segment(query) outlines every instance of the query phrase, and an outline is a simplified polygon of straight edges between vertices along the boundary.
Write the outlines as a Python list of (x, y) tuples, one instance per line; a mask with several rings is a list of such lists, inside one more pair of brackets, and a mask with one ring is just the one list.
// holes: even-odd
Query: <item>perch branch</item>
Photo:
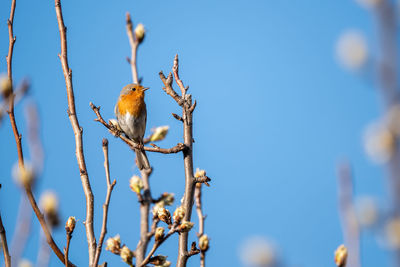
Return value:
[(67, 43), (66, 28), (64, 24), (60, 0), (55, 0), (55, 7), (60, 35), (61, 47), (61, 53), (59, 56), (61, 63), (65, 80), (68, 100), (68, 114), (75, 137), (77, 162), (78, 162), (81, 180), (86, 200), (86, 219), (85, 224), (89, 255), (89, 266), (93, 265), (96, 246), (96, 241), (93, 228), (93, 205), (94, 199), (87, 171), (83, 149), (82, 134), (83, 129), (80, 127), (76, 113), (73, 87), (72, 80), (72, 70), (68, 67), (67, 48)]
[[(100, 107), (95, 106), (93, 103), (89, 103), (92, 109), (95, 113), (97, 117), (97, 118), (94, 120), (99, 122), (105, 126), (114, 136), (118, 137), (128, 145), (129, 145), (131, 149), (140, 148), (140, 146), (139, 145), (123, 135), (122, 134), (121, 132), (112, 125), (107, 123), (102, 117), (100, 113)], [(177, 145), (171, 148), (165, 149), (166, 148), (152, 147), (145, 146), (144, 145), (143, 150), (152, 152), (156, 152), (160, 153), (167, 154), (177, 153), (182, 151), (185, 149), (185, 145), (181, 143), (178, 143)]]
[(114, 187), (116, 183), (115, 179), (111, 184), (109, 167), (108, 146), (108, 139), (104, 138), (102, 143), (104, 158), (105, 158), (104, 165), (106, 175), (107, 189), (106, 199), (104, 204), (103, 207), (103, 219), (101, 232), (97, 246), (94, 262), (93, 266), (97, 266), (100, 256), (104, 239), (107, 232), (107, 226), (108, 210), (111, 194)]

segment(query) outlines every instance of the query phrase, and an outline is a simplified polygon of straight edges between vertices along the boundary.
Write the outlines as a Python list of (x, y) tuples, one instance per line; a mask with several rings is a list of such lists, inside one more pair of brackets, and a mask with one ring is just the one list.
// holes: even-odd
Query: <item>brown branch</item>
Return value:
[(7, 68), (8, 78), (12, 84), (13, 81), (12, 76), (12, 64), (13, 50), (16, 39), (16, 38), (13, 33), (13, 27), (14, 17), (16, 5), (16, 0), (12, 0), (10, 15), (8, 20), (7, 20), (9, 36), (9, 47), (8, 54), (6, 58), (7, 62)]
[[(200, 239), (204, 234), (204, 226), (205, 216), (203, 215), (202, 208), (202, 184), (197, 184), (195, 190), (196, 209), (198, 217), (199, 223), (199, 227), (198, 238)], [(200, 267), (205, 267), (205, 251), (201, 251), (200, 254)]]
[(152, 168), (148, 169), (141, 169), (141, 174), (143, 182), (143, 200), (140, 204), (140, 240), (137, 246), (136, 251), (136, 264), (139, 265), (143, 262), (149, 241), (150, 241), (149, 232), (149, 216), (150, 204), (152, 203), (152, 199), (149, 182), (149, 177), (152, 171)]
[[(180, 88), (183, 96), (180, 98), (172, 87), (172, 75), (170, 74), (167, 79), (161, 71), (159, 74), (161, 79), (165, 87), (162, 89), (170, 96), (182, 107), (183, 131), (185, 150), (183, 151), (184, 157), (185, 181), (185, 191), (182, 206), (186, 212), (185, 211), (184, 221), (190, 221), (194, 197), (195, 180), (193, 173), (193, 153), (192, 149), (193, 141), (192, 116), (194, 108), (191, 111), (192, 105), (192, 98), (190, 94), (186, 94), (188, 87), (184, 87), (183, 83), (179, 77), (179, 66), (178, 55), (175, 55), (174, 64), (172, 70), (174, 74), (175, 80)], [(182, 232), (179, 237), (179, 252), (178, 256), (177, 267), (185, 267), (188, 259), (188, 232)]]
[(68, 257), (69, 253), (70, 241), (72, 237), (72, 233), (71, 232), (67, 232), (66, 237), (67, 242), (65, 250), (65, 260), (64, 262), (66, 267), (68, 267)]
[(64, 24), (60, 0), (55, 0), (55, 7), (60, 35), (61, 45), (61, 53), (59, 56), (61, 63), (65, 80), (68, 100), (68, 115), (75, 135), (76, 151), (77, 162), (78, 162), (81, 180), (86, 200), (86, 218), (85, 225), (88, 245), (89, 259), (89, 266), (92, 266), (96, 248), (96, 241), (93, 228), (93, 205), (94, 199), (89, 179), (84, 156), (82, 138), (82, 132), (83, 130), (80, 126), (76, 114), (74, 94), (72, 80), (72, 70), (68, 67), (67, 48), (66, 28)]
[[(0, 214), (0, 236), (2, 245), (3, 255), (4, 253), (5, 266), (7, 267), (11, 267), (11, 259), (8, 248), (8, 244), (7, 241), (5, 228), (4, 228), (1, 216)], [(1, 188), (1, 184), (0, 186)]]
[(176, 92), (172, 87), (173, 78), (171, 73), (170, 72), (168, 76), (167, 79), (161, 70), (159, 73), (160, 78), (162, 81), (164, 85), (164, 86), (162, 89), (169, 95), (181, 106), (183, 105), (183, 100)]
[[(64, 263), (64, 255), (55, 243), (53, 239), (46, 223), (43, 216), (38, 207), (35, 199), (32, 192), (30, 185), (26, 185), (25, 188), (26, 193), (33, 209), (40, 223), (48, 243), (59, 259)], [(19, 168), (24, 168), (24, 160), (21, 140), (22, 136), (19, 134), (15, 118), (14, 111), (14, 100), (15, 96), (13, 92), (9, 98), (9, 108), (8, 112), (17, 147)], [(13, 0), (11, 8), (10, 17), (8, 21), (9, 37), (9, 52), (7, 57), (7, 61), (8, 79), (12, 82), (12, 63), (13, 47), (16, 39), (13, 36), (13, 21), (16, 3), (15, 0)], [(68, 266), (74, 266), (71, 262)]]
[(353, 185), (350, 166), (347, 162), (343, 164), (339, 165), (338, 169), (339, 199), (339, 211), (341, 219), (345, 243), (347, 246), (349, 251), (348, 264), (349, 266), (360, 267), (360, 251), (359, 253), (360, 245), (360, 232), (354, 208), (353, 201)]
[[(107, 123), (102, 117), (100, 113), (100, 107), (95, 106), (93, 103), (89, 103), (92, 109), (95, 113), (97, 117), (97, 118), (94, 120), (99, 122), (105, 126), (114, 136), (118, 137), (128, 145), (129, 145), (131, 149), (135, 149), (136, 148), (140, 150), (141, 146), (123, 135), (116, 127), (112, 125)], [(156, 152), (160, 153), (167, 154), (177, 153), (182, 151), (185, 149), (185, 145), (181, 143), (178, 143), (177, 145), (171, 148), (165, 149), (167, 148), (151, 147), (145, 146), (144, 145), (143, 150), (151, 152)]]
[(97, 246), (93, 266), (97, 266), (98, 264), (101, 252), (104, 239), (107, 232), (107, 226), (108, 210), (111, 194), (114, 187), (116, 183), (115, 179), (111, 184), (109, 167), (108, 146), (108, 139), (104, 138), (102, 143), (104, 158), (105, 158), (104, 165), (105, 170), (106, 174), (107, 190), (106, 198), (105, 202), (103, 206), (103, 219), (101, 232)]
[(129, 13), (127, 13), (126, 16), (126, 27), (130, 45), (131, 47), (131, 57), (129, 61), (132, 71), (133, 82), (137, 84), (139, 83), (137, 68), (136, 60), (137, 56), (137, 50), (139, 43), (136, 39), (134, 34), (133, 31), (133, 24)]

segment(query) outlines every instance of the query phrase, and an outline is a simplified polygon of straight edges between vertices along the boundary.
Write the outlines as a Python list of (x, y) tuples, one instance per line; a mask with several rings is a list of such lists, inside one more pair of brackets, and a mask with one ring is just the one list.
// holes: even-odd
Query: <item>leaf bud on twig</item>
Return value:
[(183, 221), (179, 226), (178, 228), (180, 232), (188, 232), (193, 228), (194, 224), (194, 223), (186, 221)]
[(155, 233), (155, 241), (161, 241), (164, 237), (164, 233), (165, 231), (163, 227), (157, 227)]
[(144, 40), (146, 30), (145, 29), (143, 24), (139, 23), (136, 27), (134, 31), (135, 37), (139, 44)]
[(207, 235), (203, 234), (199, 239), (199, 247), (201, 251), (207, 251), (209, 247), (209, 239)]
[(14, 179), (19, 185), (27, 187), (31, 186), (35, 179), (35, 174), (33, 168), (30, 163), (25, 163), (24, 166), (20, 166), (17, 162), (13, 168), (12, 172)]
[(132, 265), (133, 253), (128, 247), (124, 245), (120, 251), (120, 256), (122, 260), (126, 263), (130, 265)]
[(170, 212), (166, 209), (162, 207), (163, 208), (159, 208), (157, 212), (157, 215), (160, 220), (168, 224), (169, 226), (171, 223), (171, 217)]
[(154, 256), (150, 259), (149, 263), (150, 263), (156, 266), (164, 266), (162, 265), (166, 262), (167, 256), (159, 255), (155, 256)]
[(151, 143), (152, 142), (159, 141), (163, 140), (166, 136), (169, 130), (169, 126), (160, 126), (156, 128), (150, 138)]
[(343, 244), (337, 248), (335, 252), (335, 256), (334, 258), (335, 262), (338, 267), (345, 267), (346, 265), (347, 258), (348, 254), (347, 249)]
[(179, 224), (184, 217), (185, 215), (185, 209), (181, 206), (177, 207), (173, 214), (173, 218), (175, 223)]
[(76, 218), (72, 216), (70, 216), (67, 221), (65, 227), (66, 231), (68, 234), (72, 234), (74, 230), (76, 223)]
[(10, 80), (5, 74), (1, 74), (0, 77), (0, 90), (1, 94), (5, 100), (6, 99), (11, 95), (13, 89), (12, 88), (12, 84)]
[(138, 194), (140, 194), (140, 193), (143, 188), (143, 182), (138, 175), (133, 175), (130, 180), (130, 187), (132, 191)]
[(60, 221), (58, 213), (58, 199), (57, 195), (53, 192), (49, 191), (43, 193), (40, 199), (40, 205), (47, 220), (49, 224), (53, 227), (55, 227), (59, 225)]
[(121, 247), (121, 243), (120, 236), (118, 235), (115, 236), (107, 239), (106, 244), (106, 250), (110, 251), (111, 253), (119, 255), (120, 253)]

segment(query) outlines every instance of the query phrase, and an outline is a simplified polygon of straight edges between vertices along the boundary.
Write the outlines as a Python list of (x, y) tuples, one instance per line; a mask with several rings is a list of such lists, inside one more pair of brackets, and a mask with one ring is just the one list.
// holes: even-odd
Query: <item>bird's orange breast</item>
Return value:
[(118, 110), (121, 115), (126, 115), (124, 114), (129, 113), (136, 117), (138, 117), (142, 112), (145, 107), (144, 97), (136, 95), (130, 94), (126, 95), (123, 95), (118, 102)]

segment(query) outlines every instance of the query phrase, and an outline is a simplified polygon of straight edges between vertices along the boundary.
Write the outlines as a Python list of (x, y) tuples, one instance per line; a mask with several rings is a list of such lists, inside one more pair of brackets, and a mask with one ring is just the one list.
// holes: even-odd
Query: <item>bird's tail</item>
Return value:
[(139, 169), (140, 170), (145, 169), (149, 169), (150, 167), (149, 161), (146, 154), (144, 150), (135, 149), (136, 157), (136, 162)]

